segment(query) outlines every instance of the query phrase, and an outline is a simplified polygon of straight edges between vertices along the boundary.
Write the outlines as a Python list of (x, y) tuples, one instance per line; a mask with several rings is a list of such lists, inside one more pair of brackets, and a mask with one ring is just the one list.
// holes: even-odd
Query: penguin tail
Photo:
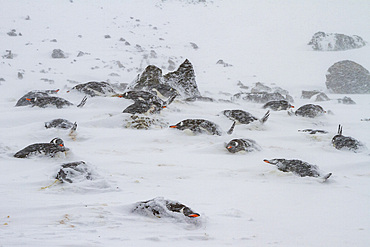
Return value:
[(174, 100), (178, 95), (179, 94), (176, 94), (172, 96), (166, 101), (165, 106), (167, 106), (173, 102)]
[(81, 108), (85, 105), (87, 100), (87, 96), (84, 96), (84, 97), (81, 101), (77, 106), (77, 107)]
[(236, 123), (236, 121), (234, 121), (232, 125), (228, 131), (227, 132), (228, 135), (231, 135), (233, 133)]
[(265, 114), (260, 120), (260, 121), (263, 125), (268, 119), (270, 115), (270, 111), (268, 110)]
[(322, 182), (328, 181), (326, 180), (331, 177), (332, 173), (329, 173), (327, 174), (322, 177), (321, 176)]

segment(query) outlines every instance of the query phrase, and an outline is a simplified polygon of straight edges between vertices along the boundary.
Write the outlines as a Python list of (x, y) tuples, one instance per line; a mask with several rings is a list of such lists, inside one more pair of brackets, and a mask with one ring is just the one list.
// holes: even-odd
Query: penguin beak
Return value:
[(194, 214), (192, 214), (187, 217), (189, 217), (196, 218), (194, 217), (199, 217), (200, 215), (196, 213)]
[(177, 128), (177, 126), (175, 125), (171, 125), (173, 126), (169, 126), (169, 128)]
[(69, 93), (71, 91), (69, 90), (66, 92)]
[(271, 162), (265, 159), (264, 162), (271, 164), (269, 163)]
[(58, 89), (54, 91), (56, 92), (56, 93), (60, 91), (60, 89)]
[(294, 106), (291, 106), (291, 108), (294, 108)]
[(162, 106), (163, 109), (167, 107), (166, 106)]
[(27, 101), (31, 101), (31, 99), (27, 98), (26, 99)]
[(63, 144), (59, 144), (59, 146), (63, 147), (64, 145)]
[(232, 146), (228, 146), (227, 149), (233, 148), (232, 147)]

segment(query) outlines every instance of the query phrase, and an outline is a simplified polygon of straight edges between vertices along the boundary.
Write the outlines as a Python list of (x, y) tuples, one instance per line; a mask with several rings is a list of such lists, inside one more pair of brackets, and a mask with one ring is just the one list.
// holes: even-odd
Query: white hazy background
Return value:
[[(354, 137), (370, 148), (370, 122), (360, 120), (370, 117), (370, 95), (333, 95), (325, 88), (325, 73), (330, 66), (341, 60), (352, 60), (370, 70), (370, 46), (341, 52), (315, 52), (307, 44), (314, 33), (319, 31), (357, 35), (370, 42), (370, 2), (366, 0), (305, 1), (231, 0), (205, 1), (133, 1), (26, 0), (18, 1), (0, 0), (0, 79), (0, 133), (0, 246), (264, 246), (368, 246), (370, 242), (370, 152), (355, 153), (337, 150), (330, 144), (339, 124), (343, 124), (343, 134)], [(264, 126), (237, 125), (232, 135), (212, 136), (207, 135), (191, 136), (173, 129), (134, 130), (123, 128), (123, 122), (128, 116), (121, 112), (132, 102), (120, 98), (102, 97), (89, 98), (84, 108), (69, 107), (62, 109), (50, 108), (14, 107), (18, 99), (31, 90), (60, 89), (58, 96), (77, 104), (84, 95), (66, 92), (76, 84), (91, 81), (107, 81), (113, 84), (130, 83), (150, 64), (162, 68), (164, 74), (169, 72), (172, 62), (176, 69), (186, 58), (193, 64), (199, 89), (202, 95), (218, 99), (227, 99), (241, 91), (238, 81), (249, 87), (258, 82), (287, 89), (293, 97), (295, 108), (314, 101), (300, 98), (302, 90), (322, 90), (333, 100), (317, 103), (334, 114), (312, 119), (288, 116), (286, 112), (273, 112)], [(188, 118), (203, 118), (215, 122), (226, 132), (232, 122), (218, 113), (227, 109), (243, 109), (260, 118), (266, 111), (261, 104), (242, 102), (175, 102), (154, 117), (170, 125)], [(136, 202), (151, 199), (158, 196), (181, 202), (202, 215), (195, 224), (170, 219), (148, 218), (130, 213), (130, 207)], [(334, 173), (325, 184), (314, 178), (304, 178), (281, 172), (262, 161), (274, 158), (300, 159), (319, 166), (322, 171)], [(45, 189), (41, 188), (52, 184), (61, 164), (80, 160), (87, 162), (99, 176), (95, 180), (72, 184), (57, 184)], [(55, 158), (36, 157), (27, 159), (15, 159), (12, 154), (30, 144), (50, 141), (54, 137), (61, 137), (70, 151)], [(228, 153), (223, 144), (234, 138), (251, 138), (263, 148), (261, 152), (234, 154)], [(68, 130), (44, 129), (44, 122), (63, 117), (78, 124), (76, 141), (68, 137)], [(307, 128), (328, 130), (329, 134), (312, 136), (298, 131)], [(51, 59), (52, 49), (62, 49), (68, 57), (64, 59)], [(340, 105), (336, 99), (350, 96), (357, 105)], [(221, 59), (233, 66), (225, 67), (215, 63)], [(12, 37), (6, 34), (13, 29), (20, 35)], [(14, 59), (3, 58), (10, 49)], [(77, 58), (80, 50), (86, 54)], [(18, 79), (18, 73), (23, 74), (23, 79)]]

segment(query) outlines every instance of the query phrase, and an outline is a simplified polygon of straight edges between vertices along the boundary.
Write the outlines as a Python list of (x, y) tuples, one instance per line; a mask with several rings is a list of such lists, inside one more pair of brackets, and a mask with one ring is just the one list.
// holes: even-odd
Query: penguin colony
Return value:
[[(148, 66), (147, 70), (154, 69), (157, 73), (150, 73), (141, 75), (134, 84), (121, 94), (116, 93), (109, 83), (103, 82), (90, 82), (74, 86), (70, 91), (77, 91), (86, 95), (77, 107), (83, 107), (86, 103), (88, 97), (108, 96), (122, 98), (133, 103), (123, 110), (122, 114), (131, 114), (132, 119), (137, 119), (141, 115), (150, 116), (154, 114), (159, 114), (176, 100), (184, 102), (203, 101), (214, 102), (214, 99), (201, 96), (195, 83), (194, 77), (182, 78), (176, 80), (182, 74), (189, 75), (188, 69), (193, 67), (186, 59), (176, 72), (166, 75), (161, 79), (151, 77), (155, 75), (161, 77), (161, 72), (154, 66)], [(260, 119), (241, 109), (228, 109), (219, 114), (233, 121), (231, 128), (225, 133), (217, 124), (206, 119), (185, 119), (175, 124), (167, 126), (171, 129), (190, 132), (194, 135), (201, 134), (215, 135), (220, 136), (233, 133), (236, 124), (241, 125), (257, 124), (264, 125), (270, 117), (270, 111), (287, 111), (288, 115), (310, 118), (315, 118), (327, 113), (321, 106), (312, 104), (303, 105), (293, 112), (294, 106), (290, 104), (286, 97), (279, 93), (254, 92), (252, 93), (239, 93), (233, 96), (231, 100), (240, 99), (264, 104), (261, 108), (269, 110)], [(150, 200), (138, 202), (132, 206), (132, 213), (153, 217), (174, 217), (180, 216), (193, 219), (201, 216), (187, 206), (177, 201), (169, 200), (158, 196)], [(267, 163), (276, 166), (280, 172), (289, 172), (301, 177), (311, 177), (320, 178), (324, 183), (333, 173), (323, 173), (318, 166), (310, 164), (308, 162), (296, 159), (275, 158), (262, 160)], [(64, 99), (55, 96), (59, 90), (35, 90), (28, 93), (19, 99), (15, 106), (42, 107), (54, 107), (58, 108), (71, 107), (72, 103)], [(61, 183), (73, 183), (83, 180), (94, 180), (94, 174), (86, 161), (77, 161), (63, 164), (55, 177)], [(37, 155), (47, 156), (52, 158), (61, 153), (69, 151), (64, 145), (64, 141), (57, 137), (46, 143), (34, 143), (13, 154), (15, 158), (27, 158)], [(230, 154), (257, 152), (263, 149), (255, 140), (242, 137), (230, 140), (224, 147)], [(345, 149), (356, 152), (360, 150), (364, 145), (354, 138), (342, 135), (343, 127), (339, 125), (337, 134), (332, 139), (332, 146), (340, 151)], [(45, 128), (70, 129), (73, 134), (76, 130), (77, 124), (65, 119), (60, 118), (45, 122)], [(299, 131), (313, 135), (317, 133), (324, 134), (329, 133), (324, 130), (304, 129)], [(150, 84), (152, 82), (162, 81), (170, 77), (168, 83)]]

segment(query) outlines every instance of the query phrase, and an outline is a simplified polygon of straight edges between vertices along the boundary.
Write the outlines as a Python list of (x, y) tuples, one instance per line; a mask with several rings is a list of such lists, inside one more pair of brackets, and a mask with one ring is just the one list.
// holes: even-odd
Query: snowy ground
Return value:
[[(338, 125), (342, 123), (344, 135), (352, 136), (370, 148), (370, 122), (360, 120), (370, 117), (370, 95), (349, 95), (357, 105), (342, 105), (335, 100), (346, 95), (332, 95), (325, 89), (325, 73), (332, 64), (345, 59), (352, 60), (370, 70), (370, 46), (342, 52), (314, 52), (307, 44), (314, 32), (321, 31), (360, 35), (365, 41), (370, 41), (369, 22), (370, 1), (226, 1), (216, 0), (195, 4), (190, 1), (65, 1), (12, 1), (0, 0), (2, 12), (0, 19), (0, 53), (3, 57), (11, 49), (14, 59), (0, 59), (0, 121), (0, 246), (190, 246), (368, 246), (370, 242), (370, 162), (369, 149), (362, 153), (339, 151), (331, 146), (331, 139), (336, 133)], [(334, 114), (312, 119), (288, 116), (286, 112), (273, 112), (264, 127), (237, 125), (232, 135), (213, 136), (205, 135), (191, 136), (173, 129), (134, 130), (123, 128), (123, 121), (127, 116), (121, 112), (131, 102), (119, 98), (101, 97), (89, 98), (84, 108), (69, 107), (62, 109), (50, 108), (14, 107), (18, 99), (29, 91), (39, 89), (60, 89), (58, 95), (78, 105), (84, 94), (66, 92), (74, 85), (90, 81), (108, 81), (113, 84), (130, 83), (149, 63), (161, 67), (164, 74), (177, 68), (187, 57), (194, 66), (197, 83), (202, 95), (220, 99), (228, 99), (240, 90), (238, 81), (250, 87), (257, 82), (278, 86), (288, 90), (293, 97), (295, 108), (314, 101), (300, 98), (302, 90), (323, 90), (333, 100), (319, 103), (326, 110), (331, 110)], [(187, 118), (204, 118), (215, 122), (226, 132), (232, 121), (217, 114), (226, 109), (243, 109), (260, 118), (267, 111), (255, 103), (199, 102), (185, 103), (176, 101), (156, 117), (171, 125)], [(158, 196), (179, 201), (201, 214), (195, 224), (169, 219), (148, 218), (130, 213), (130, 207), (136, 202), (151, 199)], [(300, 159), (319, 166), (323, 171), (334, 173), (325, 184), (313, 178), (303, 178), (282, 172), (262, 161), (274, 158)], [(52, 183), (62, 163), (83, 160), (93, 167), (98, 176), (96, 180), (73, 184), (58, 184), (42, 189)], [(70, 152), (54, 158), (15, 159), (13, 153), (32, 143), (47, 142), (57, 136), (63, 139)], [(234, 138), (252, 138), (262, 147), (263, 151), (247, 154), (230, 154), (223, 145)], [(78, 124), (76, 141), (68, 137), (68, 130), (44, 129), (44, 123), (55, 118), (66, 118)], [(329, 134), (312, 136), (298, 131), (306, 128), (325, 129)], [(51, 59), (52, 49), (62, 49), (69, 57), (64, 59)], [(215, 63), (221, 59), (234, 66), (226, 67)], [(6, 35), (14, 28), (19, 36)], [(77, 57), (80, 51), (88, 54)]]

